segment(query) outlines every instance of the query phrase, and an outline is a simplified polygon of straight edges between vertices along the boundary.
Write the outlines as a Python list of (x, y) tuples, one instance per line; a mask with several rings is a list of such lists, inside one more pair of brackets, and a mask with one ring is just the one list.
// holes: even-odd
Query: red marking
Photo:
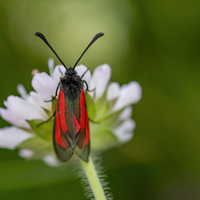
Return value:
[(82, 149), (83, 148), (88, 145), (90, 139), (89, 132), (89, 123), (87, 111), (86, 106), (85, 98), (84, 94), (84, 90), (81, 91), (80, 100), (80, 112), (81, 110), (80, 119), (80, 123), (81, 131), (84, 131), (85, 129), (85, 139), (82, 145)]
[(83, 131), (85, 129), (86, 121), (85, 122), (86, 118), (86, 106), (85, 101), (84, 90), (82, 90), (80, 96), (80, 112), (81, 110), (80, 117), (80, 123), (81, 131)]
[(74, 120), (75, 134), (76, 135), (80, 130), (80, 126), (74, 114), (73, 116)]
[(66, 117), (65, 110), (66, 112), (65, 107), (65, 101), (64, 94), (62, 90), (61, 91), (60, 89), (58, 102), (59, 106), (59, 116), (61, 129), (65, 132), (69, 131), (68, 130), (66, 122)]
[(67, 147), (63, 140), (62, 141), (60, 127), (59, 120), (59, 116), (58, 112), (56, 112), (55, 121), (55, 139), (58, 144), (62, 147), (66, 149), (67, 149)]
[(89, 125), (88, 114), (86, 110), (86, 137), (83, 143), (82, 148), (83, 148), (88, 145), (90, 139), (89, 130)]

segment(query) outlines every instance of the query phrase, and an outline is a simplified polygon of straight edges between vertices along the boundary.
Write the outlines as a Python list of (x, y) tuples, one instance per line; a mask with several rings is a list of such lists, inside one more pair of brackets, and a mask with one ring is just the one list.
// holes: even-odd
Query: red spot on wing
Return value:
[(55, 139), (58, 144), (59, 145), (64, 148), (67, 149), (67, 147), (63, 140), (62, 141), (61, 134), (60, 125), (59, 120), (59, 116), (58, 111), (56, 111), (55, 122)]
[(84, 94), (84, 90), (81, 91), (80, 100), (80, 109), (81, 113), (80, 118), (80, 125), (81, 131), (85, 130), (85, 138), (83, 144), (82, 143), (82, 148), (83, 148), (88, 144), (90, 139), (89, 132), (89, 124), (88, 115), (86, 107), (85, 97)]
[(69, 131), (68, 130), (66, 120), (66, 115), (65, 111), (66, 113), (66, 108), (64, 95), (63, 90), (60, 90), (59, 95), (58, 102), (59, 108), (59, 112), (58, 110), (59, 114), (59, 117), (61, 129), (65, 132)]
[(83, 148), (88, 145), (90, 139), (89, 130), (89, 123), (87, 109), (86, 111), (86, 137), (83, 143), (82, 148)]
[[(66, 108), (64, 95), (63, 90), (60, 90), (58, 102), (59, 102), (59, 116), (61, 128), (65, 133), (66, 131), (67, 133), (68, 129), (66, 121)], [(77, 134), (80, 130), (80, 126), (78, 121), (75, 116), (74, 114), (73, 116), (74, 120), (75, 134)]]
[(62, 90), (60, 90), (58, 99), (56, 107), (55, 124), (55, 139), (58, 144), (59, 145), (64, 148), (67, 149), (67, 145), (66, 144), (61, 137), (61, 129), (64, 132), (68, 131), (67, 124), (66, 124), (65, 107), (65, 101), (64, 94)]
[(86, 105), (85, 101), (84, 90), (82, 90), (80, 96), (80, 123), (81, 131), (85, 129), (85, 124), (86, 126), (85, 122), (86, 118)]
[(76, 135), (80, 130), (80, 126), (78, 121), (75, 116), (74, 114), (73, 116), (74, 120), (75, 134)]

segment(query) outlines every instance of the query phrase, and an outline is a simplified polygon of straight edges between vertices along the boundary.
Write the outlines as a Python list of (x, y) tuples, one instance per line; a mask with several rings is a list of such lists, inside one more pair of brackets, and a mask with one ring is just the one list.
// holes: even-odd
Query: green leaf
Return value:
[(91, 151), (96, 151), (96, 152), (105, 150), (110, 148), (119, 144), (119, 142), (117, 138), (109, 128), (111, 127), (104, 126), (102, 123), (102, 125), (96, 124), (90, 124), (91, 136)]
[[(57, 99), (54, 99), (52, 102), (52, 116), (53, 114), (56, 109)], [(53, 98), (53, 97), (52, 96), (52, 98)]]
[[(53, 127), (54, 121), (53, 119), (49, 120), (48, 122), (43, 123), (44, 121), (42, 120), (37, 120), (27, 121), (35, 133), (40, 137), (45, 140), (50, 141), (52, 140), (53, 131)], [(42, 123), (44, 124), (38, 125), (41, 123)]]
[(95, 120), (96, 114), (96, 110), (94, 102), (90, 95), (86, 92), (85, 91), (85, 96), (87, 108), (89, 118), (93, 120), (94, 118)]
[(106, 98), (106, 93), (104, 93), (102, 97), (99, 99), (98, 100), (95, 104), (96, 109), (97, 113), (96, 118), (95, 120), (99, 121), (101, 119), (105, 116), (108, 111), (109, 111), (110, 107), (109, 103)]
[(53, 142), (46, 141), (41, 138), (37, 136), (33, 137), (23, 142), (19, 145), (17, 147), (21, 149), (27, 149), (35, 151), (45, 150), (45, 149), (49, 151), (49, 150), (53, 150), (52, 143)]
[(32, 151), (35, 153), (28, 159), (31, 160), (35, 160), (42, 159), (44, 156), (55, 153), (53, 151), (53, 146), (52, 142), (46, 141), (41, 138), (37, 136), (36, 136), (27, 140), (20, 144), (17, 148), (22, 149), (27, 149)]

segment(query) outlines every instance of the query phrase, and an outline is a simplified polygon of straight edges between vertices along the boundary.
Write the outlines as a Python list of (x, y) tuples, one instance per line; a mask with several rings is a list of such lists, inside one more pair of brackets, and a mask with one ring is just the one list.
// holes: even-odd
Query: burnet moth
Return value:
[(86, 82), (83, 78), (87, 71), (85, 71), (81, 77), (77, 75), (75, 68), (82, 57), (91, 45), (99, 38), (105, 34), (99, 33), (95, 35), (95, 36), (83, 52), (73, 67), (67, 68), (65, 65), (51, 46), (46, 39), (42, 33), (36, 32), (35, 35), (41, 38), (48, 46), (53, 52), (61, 63), (65, 67), (66, 71), (63, 77), (60, 78), (60, 81), (57, 87), (55, 96), (51, 101), (56, 98), (58, 90), (59, 90), (58, 98), (54, 115), (54, 120), (53, 141), (54, 149), (59, 160), (63, 162), (69, 160), (75, 152), (83, 161), (88, 162), (90, 150), (90, 145), (89, 122), (84, 91), (84, 82), (88, 91), (88, 87)]

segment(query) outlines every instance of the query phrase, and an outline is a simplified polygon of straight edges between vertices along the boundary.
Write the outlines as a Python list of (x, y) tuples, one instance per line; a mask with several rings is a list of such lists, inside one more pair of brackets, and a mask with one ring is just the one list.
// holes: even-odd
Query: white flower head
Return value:
[[(61, 76), (64, 76), (66, 69), (61, 65), (59, 65), (54, 68), (54, 62), (51, 58), (48, 62), (50, 75), (44, 72), (40, 73), (36, 70), (34, 70), (32, 84), (34, 91), (27, 93), (23, 85), (19, 84), (17, 88), (21, 97), (10, 95), (4, 103), (6, 108), (0, 108), (0, 113), (1, 117), (12, 125), (11, 127), (1, 128), (0, 131), (0, 147), (10, 149), (19, 149), (19, 156), (29, 159), (41, 159), (48, 164), (52, 166), (56, 166), (58, 165), (52, 145), (53, 119), (38, 127), (37, 125), (52, 116), (54, 112), (56, 102), (45, 102), (54, 98)], [(83, 78), (81, 79), (88, 83), (84, 87), (89, 118), (91, 119), (90, 126), (90, 134), (92, 135), (91, 148), (91, 152), (100, 151), (118, 144), (129, 141), (133, 136), (133, 131), (135, 127), (135, 122), (131, 119), (132, 111), (131, 105), (138, 102), (141, 97), (141, 88), (138, 82), (131, 82), (128, 84), (121, 86), (115, 82), (109, 83), (111, 75), (111, 69), (107, 63), (96, 68), (92, 76), (90, 71), (83, 65), (76, 66), (75, 70), (80, 77), (84, 74)], [(94, 124), (92, 121), (99, 122)]]
[(91, 79), (91, 88), (95, 88), (95, 99), (98, 100), (103, 94), (106, 89), (107, 86), (110, 79), (111, 74), (111, 70), (109, 66), (110, 65), (105, 64), (103, 65), (102, 65), (98, 67), (94, 70), (93, 75)]

